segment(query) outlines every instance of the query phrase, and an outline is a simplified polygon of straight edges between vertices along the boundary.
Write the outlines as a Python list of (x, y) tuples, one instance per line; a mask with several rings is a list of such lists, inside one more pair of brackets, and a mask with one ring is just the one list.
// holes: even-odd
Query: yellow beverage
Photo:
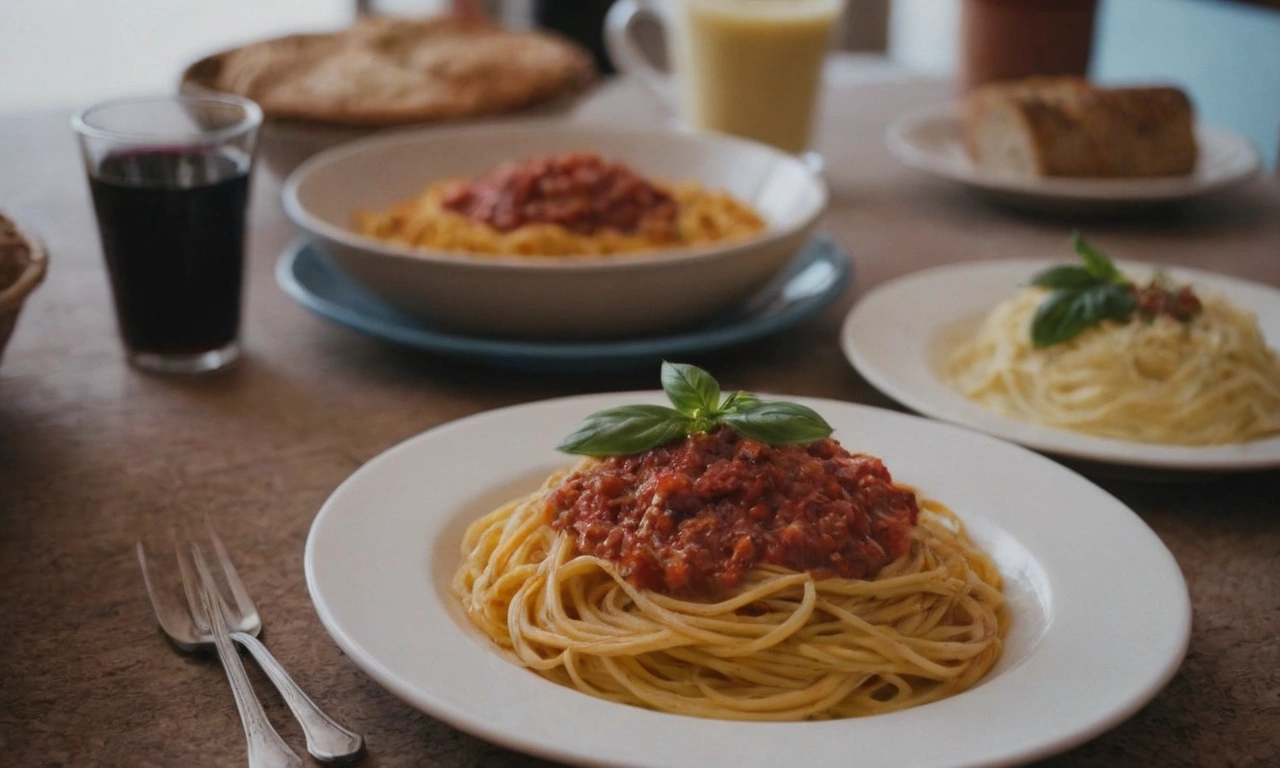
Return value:
[(843, 7), (843, 0), (674, 0), (671, 51), (674, 58), (681, 113), (691, 127), (745, 136), (796, 154), (808, 148), (821, 78), (822, 64), (834, 25)]

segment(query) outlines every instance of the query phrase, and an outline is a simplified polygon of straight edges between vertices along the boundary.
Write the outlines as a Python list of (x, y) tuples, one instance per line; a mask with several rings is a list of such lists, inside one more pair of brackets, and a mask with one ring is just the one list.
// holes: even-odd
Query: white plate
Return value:
[[(1225, 471), (1251, 470), (1280, 466), (1280, 436), (1240, 444), (1200, 447), (1158, 445), (1091, 436), (1000, 415), (972, 401), (946, 385), (938, 375), (939, 366), (952, 345), (969, 335), (992, 307), (1027, 284), (1032, 274), (1060, 261), (1021, 259), (964, 263), (925, 270), (882, 284), (861, 298), (845, 320), (840, 341), (847, 358), (872, 385), (909, 408), (929, 416), (961, 424), (1036, 449), (1067, 456), (1115, 464), (1162, 469)], [(1219, 294), (1255, 313), (1266, 340), (1274, 347), (1280, 340), (1280, 291), (1255, 283), (1189, 268), (1168, 269), (1173, 278)], [(1158, 265), (1124, 262), (1119, 265), (1130, 274), (1151, 273)]]
[(1193, 172), (1187, 176), (1138, 179), (1026, 178), (999, 174), (976, 167), (965, 152), (959, 108), (955, 105), (937, 105), (903, 114), (888, 127), (887, 140), (890, 151), (907, 166), (962, 185), (974, 192), (1010, 205), (1056, 212), (1114, 211), (1123, 207), (1140, 207), (1203, 196), (1244, 183), (1253, 177), (1261, 167), (1260, 155), (1248, 139), (1225, 128), (1201, 124), (1195, 127), (1200, 156)]
[(610, 394), (553, 400), (492, 411), (444, 425), (406, 441), (368, 463), (333, 492), (313, 523), (305, 554), (306, 579), (318, 614), (331, 635), (356, 664), (391, 692), (423, 711), (468, 732), (514, 749), (571, 763), (660, 768), (796, 765), (810, 767), (861, 765), (930, 767), (1011, 765), (1062, 751), (1095, 736), (1133, 714), (1171, 678), (1183, 657), (1190, 630), (1189, 598), (1177, 563), (1149, 528), (1117, 499), (1049, 459), (992, 438), (924, 419), (842, 402), (794, 398), (823, 412), (848, 447), (881, 455), (896, 478), (953, 507), (1004, 574), (1013, 622), (1002, 659), (982, 683), (958, 696), (901, 712), (859, 719), (795, 723), (743, 723), (676, 716), (599, 700), (550, 682), (506, 660), (466, 619), (447, 587), (459, 560), (459, 541), (466, 524), (500, 503), (533, 490), (549, 472), (572, 461), (550, 447), (590, 412), (623, 403), (664, 401), (660, 392)]

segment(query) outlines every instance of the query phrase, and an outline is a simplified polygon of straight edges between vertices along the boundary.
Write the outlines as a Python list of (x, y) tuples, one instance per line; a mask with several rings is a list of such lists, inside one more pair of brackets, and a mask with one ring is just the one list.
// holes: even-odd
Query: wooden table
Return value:
[[(0, 761), (12, 765), (234, 765), (243, 761), (243, 743), (230, 695), (216, 662), (175, 654), (158, 633), (144, 598), (132, 545), (141, 537), (165, 546), (169, 530), (213, 517), (264, 614), (271, 646), (314, 698), (368, 735), (368, 765), (481, 766), (541, 764), (458, 732), (400, 703), (356, 669), (325, 634), (308, 599), (302, 571), (303, 545), (312, 517), (328, 494), (363, 462), (410, 435), (459, 417), (504, 405), (581, 392), (655, 387), (656, 371), (600, 376), (513, 375), (392, 346), (318, 320), (286, 298), (273, 282), (273, 263), (294, 234), (278, 207), (278, 183), (262, 174), (254, 188), (245, 333), (248, 357), (235, 371), (198, 380), (140, 374), (123, 363), (80, 161), (63, 113), (0, 120), (0, 206), (46, 239), (54, 259), (49, 279), (28, 304), (0, 370), (0, 630)], [(1100, 483), (1138, 511), (1176, 555), (1190, 586), (1196, 621), (1187, 661), (1170, 686), (1129, 722), (1049, 764), (1058, 766), (1199, 764), (1245, 766), (1280, 762), (1280, 471), (1170, 484), (1101, 479)], [(836, 398), (894, 408), (847, 364), (837, 346), (838, 325), (859, 294), (891, 277), (943, 262), (1063, 252), (1071, 221), (1021, 217), (991, 207), (899, 167), (886, 153), (882, 132), (893, 115), (947, 95), (940, 82), (844, 77), (828, 98), (820, 145), (829, 158), (834, 199), (825, 228), (850, 250), (856, 266), (855, 286), (816, 321), (769, 339), (690, 360), (714, 371), (727, 386)], [(1115, 255), (1203, 267), (1273, 284), (1280, 283), (1280, 185), (1269, 176), (1227, 196), (1124, 221), (1088, 223), (1088, 233)], [(613, 85), (584, 105), (578, 120), (657, 121), (653, 103), (625, 86)], [(274, 691), (261, 684), (267, 711), (293, 745), (301, 736)]]

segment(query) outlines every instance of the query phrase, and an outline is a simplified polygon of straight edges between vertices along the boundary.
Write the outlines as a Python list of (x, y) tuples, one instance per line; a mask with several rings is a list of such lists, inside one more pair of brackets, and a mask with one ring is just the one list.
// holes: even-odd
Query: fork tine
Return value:
[(136, 553), (144, 581), (145, 588), (150, 601), (155, 618), (167, 635), (172, 636), (176, 635), (176, 628), (172, 627), (167, 620), (167, 611), (163, 608), (149, 574), (148, 561), (143, 544), (140, 540), (136, 544)]
[(202, 600), (196, 587), (196, 579), (194, 568), (189, 559), (191, 555), (184, 553), (184, 547), (179, 545), (175, 534), (173, 538), (175, 556), (177, 560), (183, 588), (194, 624), (203, 632), (211, 631), (211, 617), (205, 612)]
[[(206, 530), (233, 597), (242, 622), (256, 625), (261, 623), (256, 606), (248, 594), (222, 541), (216, 532), (210, 519), (206, 516), (205, 521)], [(228, 617), (229, 621), (236, 623), (232, 618)]]

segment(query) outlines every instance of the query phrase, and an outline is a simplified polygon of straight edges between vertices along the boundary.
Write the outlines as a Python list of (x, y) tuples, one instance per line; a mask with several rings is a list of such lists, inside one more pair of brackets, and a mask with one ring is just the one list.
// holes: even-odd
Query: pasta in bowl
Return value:
[(420, 195), (401, 201), (384, 211), (357, 211), (354, 218), (358, 231), (371, 237), (412, 247), (490, 255), (545, 256), (597, 256), (695, 246), (748, 238), (764, 230), (765, 224), (757, 212), (725, 191), (705, 189), (695, 181), (672, 185), (646, 179), (624, 165), (587, 151), (533, 157), (502, 165), (478, 178), (435, 181)]
[[(394, 135), (358, 142), (320, 155), (297, 170), (286, 184), (282, 198), (289, 217), (348, 275), (397, 309), (460, 332), (513, 337), (558, 338), (621, 337), (670, 330), (702, 321), (744, 299), (775, 275), (805, 242), (828, 200), (825, 185), (802, 161), (763, 145), (723, 136), (559, 125)], [(581, 217), (554, 210), (568, 201), (552, 190), (530, 196), (528, 181), (573, 181), (583, 168), (617, 183), (587, 197), (591, 210)], [(648, 211), (630, 227), (601, 227), (599, 222), (628, 221), (635, 208)], [(509, 211), (513, 205), (522, 211), (512, 227), (494, 207)], [(654, 217), (669, 202), (666, 221)], [(551, 165), (535, 174), (529, 164)], [(456, 191), (476, 186), (471, 197)]]

